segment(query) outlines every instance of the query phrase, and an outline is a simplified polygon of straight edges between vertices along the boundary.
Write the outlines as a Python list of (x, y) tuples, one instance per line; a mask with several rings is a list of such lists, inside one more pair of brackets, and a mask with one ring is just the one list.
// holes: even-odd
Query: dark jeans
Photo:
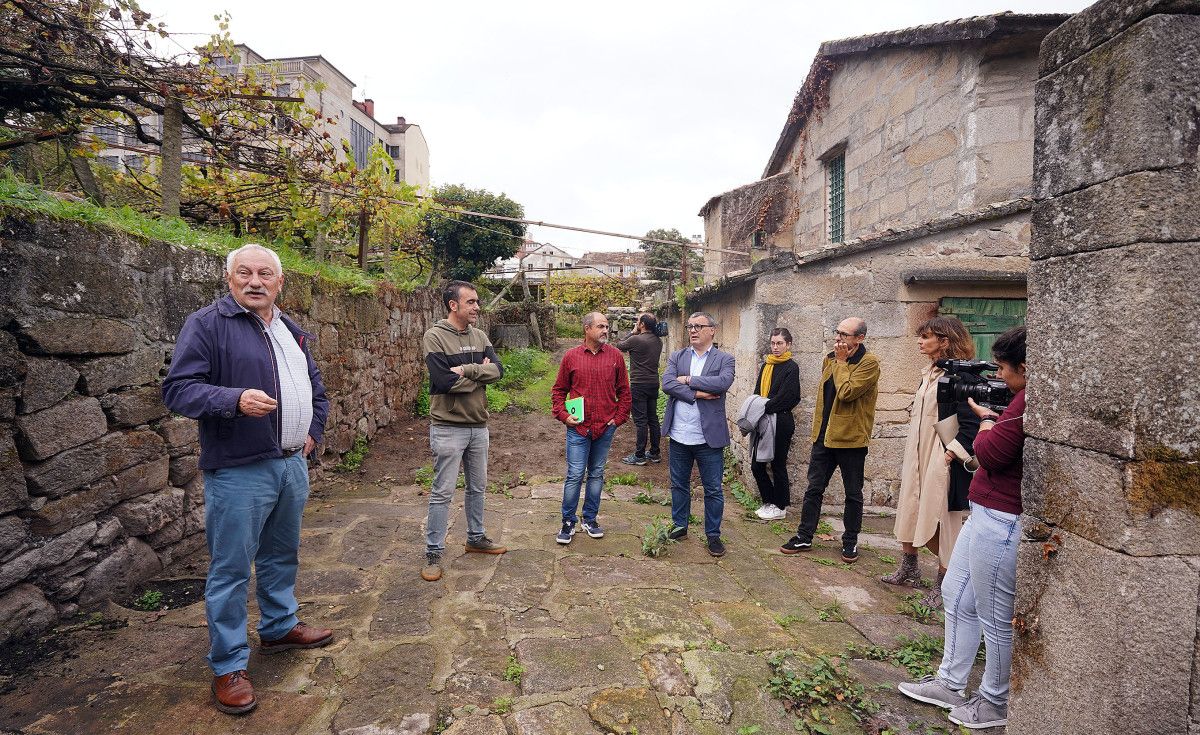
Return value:
[(693, 464), (698, 467), (704, 490), (704, 520), (706, 537), (719, 537), (724, 505), (722, 486), (723, 464), (723, 448), (711, 448), (708, 444), (686, 445), (670, 439), (669, 468), (672, 503), (672, 522), (676, 528), (687, 528), (690, 514), (691, 502), (691, 476)]
[(787, 459), (795, 429), (795, 421), (790, 412), (777, 414), (774, 453), (774, 459), (769, 463), (753, 461), (750, 467), (757, 484), (762, 501), (782, 509), (790, 505), (790, 480), (787, 467)]
[(864, 469), (867, 448), (828, 448), (819, 442), (813, 443), (808, 472), (808, 486), (804, 497), (801, 521), (797, 533), (799, 539), (811, 542), (818, 524), (824, 493), (835, 469), (841, 469), (845, 497), (843, 545), (855, 545), (862, 526)]
[(631, 413), (636, 429), (636, 456), (645, 457), (648, 440), (650, 453), (656, 455), (660, 453), (660, 437), (661, 431), (657, 408), (657, 403), (659, 392), (659, 387), (657, 383), (631, 383), (632, 406)]

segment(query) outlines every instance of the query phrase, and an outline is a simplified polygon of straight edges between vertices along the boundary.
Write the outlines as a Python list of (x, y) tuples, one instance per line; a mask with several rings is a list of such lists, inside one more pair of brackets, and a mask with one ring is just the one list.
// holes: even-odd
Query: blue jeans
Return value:
[(205, 591), (205, 607), (210, 640), (209, 663), (216, 676), (247, 668), (249, 649), (247, 634), (247, 593), (252, 563), (256, 577), (256, 596), (261, 613), (257, 630), (261, 640), (281, 639), (298, 623), (296, 614), (298, 607), (294, 592), (297, 571), (302, 513), (309, 493), (308, 467), (301, 453), (285, 458), (272, 458), (241, 466), (204, 471), (205, 519), (210, 562)]
[(436, 424), (430, 424), (430, 446), (434, 456), (434, 473), (426, 522), (426, 553), (442, 555), (447, 534), (450, 508), (461, 466), (465, 479), (465, 503), (468, 542), (476, 542), (484, 537), (484, 500), (486, 488), (487, 456), (490, 440), (489, 430), (485, 427), (466, 427)]
[(985, 645), (985, 671), (978, 693), (994, 704), (1007, 706), (1013, 635), (1012, 621), (1015, 596), (1017, 547), (1019, 539), (1018, 516), (971, 503), (971, 513), (956, 542), (942, 588), (945, 613), (945, 650), (938, 677), (954, 689), (964, 689), (982, 637)]
[(583, 511), (583, 519), (588, 522), (594, 522), (598, 513), (604, 481), (604, 474), (607, 458), (617, 427), (610, 425), (601, 435), (593, 439), (581, 435), (572, 427), (566, 428), (566, 450), (567, 472), (564, 484), (562, 507), (562, 519), (564, 523), (576, 524), (580, 493), (586, 471), (586, 490)]
[(704, 490), (704, 529), (707, 538), (719, 537), (724, 505), (722, 485), (723, 463), (723, 449), (710, 447), (706, 444), (693, 445), (683, 444), (671, 438), (669, 446), (669, 470), (671, 486), (672, 512), (672, 522), (676, 528), (688, 528), (691, 505), (691, 476), (693, 464), (697, 465)]

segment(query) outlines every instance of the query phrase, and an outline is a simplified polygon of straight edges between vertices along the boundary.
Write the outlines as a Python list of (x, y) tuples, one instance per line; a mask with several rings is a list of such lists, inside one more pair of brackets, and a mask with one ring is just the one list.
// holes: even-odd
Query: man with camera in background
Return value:
[(834, 349), (824, 357), (822, 369), (822, 389), (817, 395), (812, 432), (812, 447), (801, 519), (797, 533), (779, 549), (786, 555), (810, 550), (819, 519), (825, 490), (835, 470), (840, 469), (845, 492), (844, 531), (842, 538), (842, 561), (852, 564), (858, 560), (857, 539), (862, 527), (864, 467), (873, 426), (880, 371), (879, 359), (863, 345), (868, 327), (861, 317), (848, 317), (836, 326)]
[(628, 465), (643, 466), (650, 462), (661, 463), (660, 444), (660, 424), (657, 413), (657, 406), (659, 391), (659, 363), (663, 346), (661, 337), (657, 333), (658, 322), (653, 314), (643, 313), (639, 317), (632, 333), (625, 339), (612, 345), (623, 352), (628, 352), (630, 356), (630, 387), (632, 398), (632, 417), (636, 427), (636, 449), (634, 454), (623, 457), (622, 462)]

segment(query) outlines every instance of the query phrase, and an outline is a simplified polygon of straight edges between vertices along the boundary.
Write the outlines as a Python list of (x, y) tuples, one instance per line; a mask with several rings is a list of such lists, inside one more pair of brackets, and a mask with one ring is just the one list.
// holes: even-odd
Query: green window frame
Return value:
[(828, 160), (826, 166), (827, 170), (829, 194), (828, 208), (829, 236), (831, 243), (842, 243), (845, 239), (845, 154), (843, 152)]
[(996, 338), (1005, 331), (1013, 327), (1025, 324), (1027, 309), (1027, 298), (985, 298), (945, 297), (940, 300), (939, 315), (952, 316), (962, 321), (972, 336), (976, 349), (976, 359), (991, 361), (991, 348)]

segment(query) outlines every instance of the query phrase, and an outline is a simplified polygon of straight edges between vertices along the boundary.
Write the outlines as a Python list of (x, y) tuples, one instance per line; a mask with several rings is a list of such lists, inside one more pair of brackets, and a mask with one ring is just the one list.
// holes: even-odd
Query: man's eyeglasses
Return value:
[(838, 330), (834, 330), (834, 335), (838, 337), (845, 338), (853, 337), (858, 335), (847, 333)]
[(704, 328), (714, 326), (710, 324), (699, 324), (689, 323), (685, 325), (686, 331), (698, 331)]

